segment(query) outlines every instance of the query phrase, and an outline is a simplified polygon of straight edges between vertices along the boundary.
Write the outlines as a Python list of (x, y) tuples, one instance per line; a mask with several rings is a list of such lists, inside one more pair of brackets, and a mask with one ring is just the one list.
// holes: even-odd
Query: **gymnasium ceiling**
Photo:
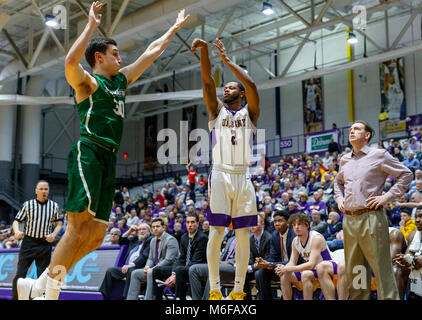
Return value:
[[(143, 76), (134, 90), (135, 94), (148, 92), (149, 84), (155, 80), (171, 77), (174, 72), (182, 72), (198, 62), (198, 58), (193, 55), (188, 48), (195, 37), (202, 37), (211, 42), (217, 35), (223, 40), (229, 50), (233, 50), (239, 59), (247, 59), (272, 53), (277, 49), (296, 47), (299, 53), (305, 42), (317, 40), (326, 35), (345, 31), (346, 27), (350, 26), (353, 18), (352, 9), (354, 5), (364, 5), (368, 9), (368, 16), (371, 21), (384, 20), (386, 16), (408, 15), (422, 5), (422, 0), (362, 0), (358, 1), (336, 0), (266, 0), (272, 4), (275, 13), (268, 16), (261, 13), (262, 1), (256, 0), (105, 0), (106, 5), (103, 9), (103, 15), (99, 37), (103, 34), (117, 39), (123, 60), (131, 63), (148, 44), (164, 32), (175, 19), (179, 9), (185, 7), (192, 17), (190, 23), (178, 32), (177, 36), (156, 62)], [(86, 22), (91, 0), (0, 0), (0, 73), (9, 63), (18, 60), (24, 74), (37, 74), (45, 72), (52, 66), (40, 57), (46, 52), (55, 50), (58, 57), (62, 57), (81, 31)], [(46, 29), (43, 16), (52, 13), (53, 6), (62, 5), (68, 8), (69, 24), (67, 29)], [(63, 69), (63, 59), (53, 65), (58, 70)], [(367, 39), (383, 51), (390, 49), (383, 48), (372, 39)], [(286, 70), (281, 76), (288, 75), (290, 70)], [(321, 29), (324, 32), (313, 32)]]

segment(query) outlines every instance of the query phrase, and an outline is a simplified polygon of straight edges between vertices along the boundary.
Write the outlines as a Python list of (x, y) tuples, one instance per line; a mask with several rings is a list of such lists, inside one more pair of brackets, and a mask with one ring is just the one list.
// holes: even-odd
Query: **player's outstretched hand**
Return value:
[(176, 31), (182, 28), (187, 21), (188, 21), (190, 17), (189, 13), (185, 18), (185, 9), (181, 9), (183, 10), (179, 11), (178, 16), (174, 25)]
[(195, 38), (192, 43), (191, 47), (191, 51), (196, 54), (197, 48), (203, 48), (208, 46), (207, 42), (201, 39), (197, 38)]
[(224, 62), (229, 61), (229, 59), (227, 55), (226, 50), (223, 43), (222, 43), (217, 37), (215, 41), (212, 45), (218, 49), (220, 56), (221, 60)]
[(103, 6), (103, 4), (98, 1), (96, 1), (92, 3), (89, 13), (89, 22), (96, 26), (99, 26), (100, 24), (102, 15), (97, 13), (101, 10), (101, 9)]

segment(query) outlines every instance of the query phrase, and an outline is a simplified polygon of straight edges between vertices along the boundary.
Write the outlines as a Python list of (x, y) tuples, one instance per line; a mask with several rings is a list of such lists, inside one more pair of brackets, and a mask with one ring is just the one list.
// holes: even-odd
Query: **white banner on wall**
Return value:
[(332, 138), (335, 142), (339, 143), (339, 131), (337, 130), (329, 130), (331, 131), (327, 131), (311, 134), (309, 134), (305, 136), (305, 149), (307, 153), (317, 153), (321, 152), (328, 151), (328, 146)]

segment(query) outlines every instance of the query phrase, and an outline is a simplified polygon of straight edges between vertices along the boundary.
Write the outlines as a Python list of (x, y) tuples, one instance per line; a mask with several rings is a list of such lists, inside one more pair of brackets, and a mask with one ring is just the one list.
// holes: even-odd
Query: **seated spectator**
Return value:
[(412, 170), (415, 170), (419, 168), (420, 167), (420, 163), (419, 160), (414, 157), (414, 154), (411, 150), (409, 153), (409, 157), (404, 160), (403, 163), (405, 166)]
[(208, 238), (202, 231), (198, 230), (199, 226), (199, 217), (194, 213), (189, 213), (186, 218), (187, 232), (181, 236), (180, 244), (179, 257), (173, 265), (159, 266), (154, 267), (152, 278), (153, 278), (154, 288), (154, 295), (155, 299), (162, 300), (162, 287), (158, 287), (158, 286), (154, 279), (165, 280), (165, 286), (170, 287), (175, 286), (175, 294), (178, 299), (182, 300), (186, 300), (186, 294), (188, 289), (189, 269), (192, 265), (207, 263), (206, 251)]
[(411, 202), (396, 202), (395, 205), (400, 208), (403, 209), (413, 208), (413, 210), (411, 214), (412, 220), (414, 217), (414, 215), (416, 211), (416, 208), (418, 208), (422, 207), (422, 193), (418, 191), (416, 191), (412, 193), (411, 198)]
[(411, 149), (409, 147), (409, 143), (406, 141), (403, 142), (403, 146), (401, 152), (401, 153), (403, 156), (404, 159), (409, 158), (409, 153), (410, 155)]
[(306, 186), (307, 190), (307, 193), (311, 195), (315, 192), (314, 191), (318, 189), (320, 185), (320, 183), (317, 183), (316, 180), (315, 176), (311, 176), (309, 179), (309, 181)]
[[(207, 263), (193, 264), (189, 269), (189, 280), (191, 291), (192, 296), (192, 300), (207, 300), (210, 296), (209, 284), (208, 267)], [(233, 237), (229, 238), (220, 256), (220, 263), (219, 267), (220, 275), (220, 280), (222, 283), (227, 282), (233, 282), (235, 275), (235, 270), (234, 266), (235, 262), (236, 244), (236, 236), (231, 236)], [(207, 283), (206, 284), (204, 289), (203, 283)], [(211, 294), (214, 292), (212, 290)]]
[(176, 221), (175, 219), (175, 215), (174, 210), (170, 210), (172, 211), (169, 211), (167, 218), (168, 233), (172, 234), (173, 236), (174, 230), (174, 225)]
[(129, 228), (133, 225), (137, 225), (139, 220), (138, 215), (137, 217), (137, 212), (135, 208), (133, 208), (130, 212), (130, 216), (127, 221), (127, 224)]
[(184, 233), (182, 230), (182, 224), (179, 222), (175, 222), (174, 225), (173, 234), (172, 234), (176, 239), (178, 242), (179, 243), (180, 243), (181, 237)]
[(387, 204), (387, 213), (389, 222), (389, 226), (397, 228), (399, 228), (399, 224), (401, 220), (400, 208), (399, 204), (402, 203), (407, 203), (408, 199), (406, 194), (404, 194), (397, 200), (393, 200), (391, 203)]
[(416, 154), (416, 158), (420, 161), (422, 161), (422, 144), (420, 144), (418, 151)]
[(115, 211), (116, 222), (117, 221), (119, 221), (123, 216), (124, 218), (123, 210), (122, 212), (122, 207), (118, 206), (116, 206)]
[(202, 225), (202, 232), (208, 236), (209, 234), (209, 226), (210, 228), (209, 221), (207, 220), (205, 220)]
[(127, 244), (128, 248), (125, 260), (125, 263), (123, 267), (112, 267), (107, 270), (103, 281), (99, 290), (102, 293), (104, 300), (109, 300), (115, 281), (126, 278), (122, 299), (126, 299), (128, 290), (130, 285), (131, 275), (133, 271), (144, 267), (149, 254), (150, 242), (152, 238), (149, 225), (142, 223), (138, 226), (132, 225), (126, 233), (121, 236), (120, 245)]
[[(287, 193), (290, 189), (292, 192), (292, 189), (290, 181), (286, 181), (285, 183), (284, 181), (284, 189), (280, 192), (284, 193), (285, 192)], [(292, 194), (293, 196), (293, 193)]]
[(255, 269), (257, 269), (254, 274), (257, 286), (259, 300), (272, 300), (274, 297), (271, 288), (271, 280), (280, 280), (275, 273), (275, 268), (280, 264), (286, 264), (289, 260), (291, 254), (292, 242), (293, 239), (296, 235), (288, 225), (289, 214), (285, 210), (280, 211), (278, 210), (274, 213), (273, 220), (275, 231), (272, 233), (270, 247), (270, 254), (266, 257), (257, 257), (254, 264)]
[(262, 202), (263, 198), (265, 192), (261, 189), (261, 185), (258, 182), (254, 182), (255, 192), (255, 193), (257, 197), (257, 203), (260, 202)]
[(179, 212), (176, 216), (176, 222), (179, 222), (180, 223), (182, 227), (181, 230), (183, 233), (187, 231), (185, 221), (185, 215), (180, 213)]
[(308, 213), (309, 204), (307, 202), (308, 198), (308, 194), (306, 193), (300, 193), (299, 196), (299, 201), (297, 203), (297, 207), (301, 212)]
[(146, 211), (145, 213), (145, 217), (143, 222), (147, 223), (151, 228), (152, 222), (152, 216), (150, 212)]
[(153, 218), (157, 218), (159, 215), (159, 213), (163, 211), (161, 207), (161, 205), (160, 201), (155, 201), (154, 204), (154, 208), (151, 213), (151, 214)]
[(308, 192), (307, 191), (306, 188), (297, 180), (296, 180), (294, 185), (293, 194), (293, 198), (297, 201), (299, 198), (299, 194)]
[(198, 190), (200, 193), (204, 195), (207, 190), (207, 185), (208, 187), (207, 180), (203, 177), (205, 176), (201, 175), (200, 176), (198, 184), (199, 185)]
[(417, 230), (417, 228), (414, 220), (411, 218), (409, 210), (402, 209), (401, 212), (401, 220), (399, 224), (400, 226), (400, 230), (403, 234), (406, 240), (408, 240), (409, 236), (412, 232)]
[(342, 230), (342, 223), (338, 220), (340, 220), (340, 216), (336, 211), (332, 210), (328, 215), (327, 224), (328, 227), (326, 232), (324, 234), (324, 238), (328, 241), (335, 240), (336, 238), (337, 233)]
[(281, 200), (279, 200), (279, 204), (281, 204), (282, 208), (285, 209), (287, 208), (289, 202), (289, 198), (288, 198), (289, 196), (287, 192), (286, 192), (282, 193), (282, 195)]
[(122, 217), (117, 223), (117, 228), (119, 228), (121, 232), (121, 234), (125, 233), (129, 228), (127, 224), (127, 219), (124, 217)]
[(280, 189), (280, 185), (279, 184), (275, 182), (272, 187), (271, 196), (272, 199), (281, 199), (282, 195), (282, 193)]
[(415, 136), (412, 136), (410, 140), (409, 146), (411, 151), (416, 154), (420, 149), (420, 143)]
[(324, 235), (327, 230), (328, 226), (326, 222), (322, 221), (321, 222), (321, 217), (320, 212), (316, 210), (312, 210), (311, 217), (311, 230), (316, 231), (323, 235)]
[(153, 199), (154, 205), (157, 202), (161, 203), (160, 204), (160, 208), (164, 206), (164, 202), (165, 198), (164, 197), (161, 193), (160, 189), (156, 189), (155, 196)]
[(112, 228), (110, 231), (110, 233), (105, 235), (102, 245), (116, 245), (120, 242), (119, 241), (121, 234), (122, 234), (120, 229), (118, 228)]
[(11, 236), (10, 236), (4, 244), (5, 245), (3, 245), (5, 249), (17, 248), (20, 247), (20, 241), (18, 241), (13, 235)]
[(344, 242), (343, 230), (341, 230), (336, 234), (336, 238), (332, 240), (327, 240), (327, 245), (331, 252), (332, 252), (339, 249), (343, 249), (344, 247)]
[(250, 246), (250, 255), (248, 269), (246, 276), (244, 290), (246, 294), (246, 300), (250, 300), (251, 298), (250, 281), (255, 280), (255, 273), (257, 272), (258, 262), (262, 259), (264, 260), (269, 258), (270, 251), (271, 235), (269, 232), (264, 230), (265, 218), (263, 214), (259, 212), (258, 217), (258, 225), (254, 227), (251, 227)]
[[(196, 214), (197, 214), (199, 221), (199, 230), (203, 231), (202, 230), (202, 226), (206, 219), (206, 214), (199, 210), (197, 210)], [(196, 208), (199, 209), (201, 208)]]
[(297, 206), (296, 202), (292, 201), (289, 201), (289, 203), (286, 211), (287, 211), (289, 215), (290, 215), (300, 212), (300, 211), (297, 207)]
[(395, 147), (393, 152), (392, 156), (396, 158), (401, 162), (403, 162), (404, 158), (404, 157), (401, 153), (399, 148), (397, 147)]
[(129, 198), (125, 210), (126, 213), (130, 213), (132, 209), (135, 209), (136, 211), (137, 207), (133, 202), (133, 200)]
[(325, 168), (328, 168), (332, 163), (332, 156), (331, 156), (329, 151), (327, 151), (324, 156), (322, 160), (322, 163)]
[(177, 240), (172, 236), (164, 231), (164, 222), (158, 218), (152, 220), (152, 232), (154, 236), (151, 240), (149, 254), (147, 261), (143, 269), (134, 270), (131, 275), (130, 285), (128, 291), (127, 300), (138, 300), (138, 297), (142, 282), (147, 284), (144, 300), (151, 300), (153, 297), (153, 286), (152, 273), (155, 266), (171, 266), (175, 261), (178, 255), (179, 247)]
[(168, 189), (164, 189), (163, 191), (163, 195), (168, 204), (173, 204), (174, 202), (174, 200), (175, 196), (171, 194), (170, 194)]
[(314, 201), (309, 203), (308, 212), (312, 213), (312, 210), (316, 210), (320, 212), (321, 218), (322, 220), (326, 220), (327, 215), (326, 214), (326, 208), (327, 210), (326, 203), (322, 200), (323, 194), (323, 189), (319, 188), (313, 195)]
[[(415, 223), (417, 227), (417, 231), (412, 232), (409, 236), (408, 242), (409, 244), (406, 250), (405, 254), (397, 254), (393, 259), (393, 264), (403, 270), (403, 278), (410, 280), (410, 289), (406, 299), (411, 300), (422, 300), (422, 289), (420, 284), (422, 283), (422, 248), (421, 244), (422, 240), (422, 211), (417, 210), (415, 216)], [(407, 288), (407, 281), (405, 281), (404, 288)]]

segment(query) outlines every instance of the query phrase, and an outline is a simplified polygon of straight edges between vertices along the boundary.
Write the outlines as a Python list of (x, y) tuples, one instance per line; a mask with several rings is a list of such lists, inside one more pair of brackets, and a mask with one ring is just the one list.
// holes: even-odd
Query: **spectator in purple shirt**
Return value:
[(173, 210), (171, 211), (169, 211), (167, 218), (168, 233), (173, 234), (174, 230), (174, 225), (176, 221), (175, 216), (175, 214)]
[(281, 199), (282, 195), (282, 193), (280, 189), (280, 185), (279, 184), (275, 182), (273, 185), (271, 194), (271, 198), (274, 199)]
[(304, 213), (309, 214), (308, 210), (309, 206), (309, 205), (307, 202), (308, 198), (308, 194), (306, 193), (300, 193), (299, 196), (299, 200), (297, 203), (297, 207), (300, 211)]
[(154, 218), (158, 217), (159, 213), (163, 211), (160, 206), (161, 205), (160, 201), (156, 201), (154, 204), (154, 208), (151, 212), (152, 217)]
[(290, 215), (300, 212), (300, 211), (297, 207), (297, 206), (296, 202), (292, 201), (289, 201), (288, 208), (287, 206), (287, 211), (289, 214)]
[(419, 150), (420, 146), (420, 143), (414, 135), (410, 140), (410, 142), (409, 146), (412, 151), (416, 154)]
[(183, 233), (187, 231), (185, 222), (184, 215), (180, 213), (179, 212), (176, 216), (175, 220), (175, 224), (176, 222), (180, 223), (182, 228), (181, 227), (181, 232)]
[(314, 201), (310, 203), (309, 204), (308, 211), (311, 216), (313, 210), (319, 211), (320, 215), (321, 215), (321, 219), (325, 221), (327, 219), (327, 215), (326, 210), (327, 209), (326, 204), (323, 200), (322, 202), (323, 190), (321, 189), (316, 190), (313, 195), (314, 197)]

